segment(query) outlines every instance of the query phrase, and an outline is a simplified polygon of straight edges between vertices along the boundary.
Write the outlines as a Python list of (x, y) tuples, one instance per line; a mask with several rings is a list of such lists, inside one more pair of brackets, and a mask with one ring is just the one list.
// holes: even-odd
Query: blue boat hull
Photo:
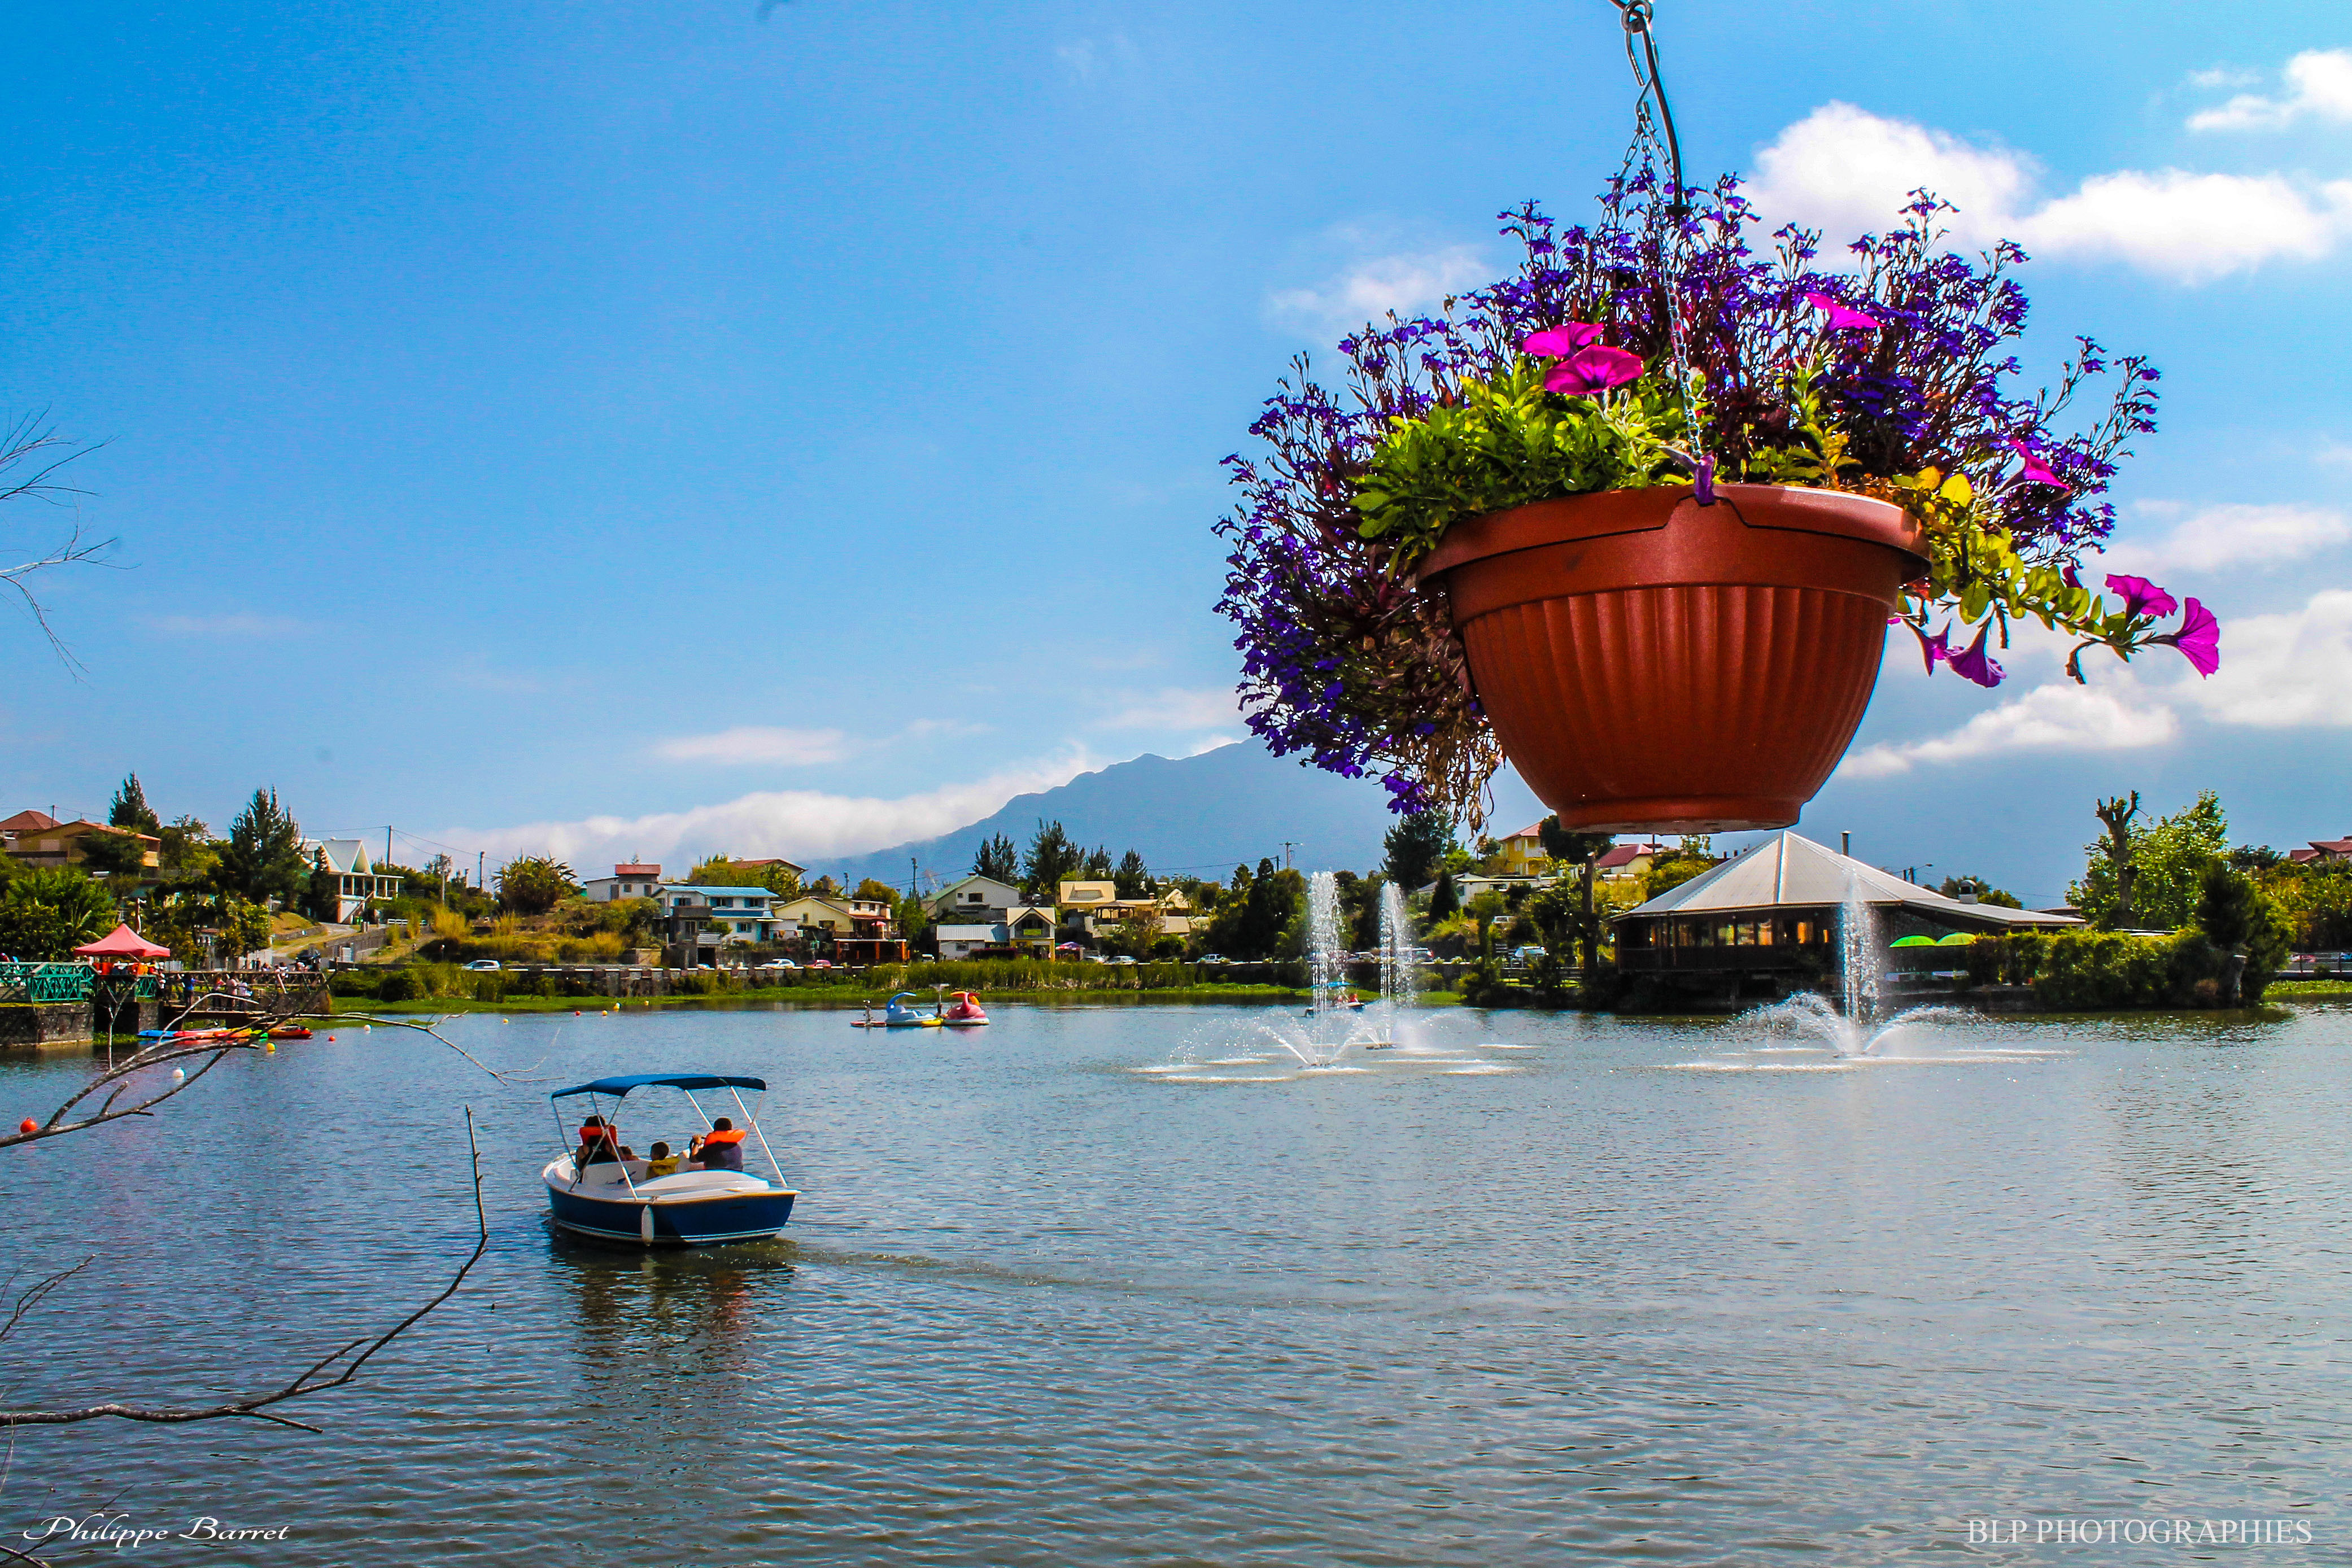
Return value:
[[(646, 1245), (700, 1245), (772, 1238), (786, 1227), (796, 1195), (789, 1191), (738, 1194), (684, 1202), (609, 1201), (564, 1191), (550, 1186), (549, 1196), (553, 1221), (569, 1230), (613, 1240)], [(646, 1234), (646, 1218), (650, 1213), (651, 1235)]]

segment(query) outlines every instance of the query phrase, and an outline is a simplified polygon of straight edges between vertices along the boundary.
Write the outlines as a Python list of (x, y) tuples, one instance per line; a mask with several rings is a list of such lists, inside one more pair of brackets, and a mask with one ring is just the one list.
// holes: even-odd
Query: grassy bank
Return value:
[(2264, 1001), (2289, 1001), (2305, 998), (2352, 996), (2352, 979), (2329, 978), (2283, 979), (2272, 981), (2263, 993)]
[[(423, 1015), (458, 1014), (588, 1013), (607, 1010), (773, 1009), (855, 1009), (870, 1003), (878, 1009), (890, 989), (854, 986), (804, 986), (647, 998), (577, 997), (513, 994), (493, 1000), (462, 998), (407, 998), (385, 1001), (359, 997), (336, 997), (331, 1001), (335, 1014)], [(1033, 1005), (1131, 1005), (1177, 1002), (1268, 1004), (1305, 998), (1305, 991), (1278, 986), (1203, 984), (1160, 988), (1037, 989), (996, 988), (986, 992), (983, 1003), (1017, 1002)]]

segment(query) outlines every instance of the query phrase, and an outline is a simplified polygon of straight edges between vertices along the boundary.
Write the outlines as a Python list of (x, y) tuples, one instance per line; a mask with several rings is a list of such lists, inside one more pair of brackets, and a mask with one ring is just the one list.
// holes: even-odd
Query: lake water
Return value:
[[(410, 1031), (353, 1029), (225, 1064), (153, 1118), (0, 1155), (20, 1278), (94, 1252), (100, 1260), (0, 1348), (12, 1403), (194, 1396), (255, 1388), (428, 1296), (472, 1243), (461, 1105), (480, 1124), (493, 1245), (468, 1287), (344, 1390), (289, 1408), (324, 1437), (245, 1422), (158, 1429), (110, 1422), (18, 1433), (0, 1479), (0, 1544), (50, 1517), (108, 1509), (131, 1529), (286, 1529), (282, 1543), (59, 1547), (53, 1560), (347, 1564), (870, 1563), (926, 1564), (1722, 1563), (2352, 1561), (2352, 1012), (2315, 1007), (2235, 1023), (2193, 1018), (1932, 1026), (1889, 1041), (1889, 1059), (1844, 1062), (1742, 1025), (1446, 1011), (1337, 1071), (1304, 1071), (1273, 1040), (1290, 1015), (1240, 1008), (998, 1008), (986, 1031), (853, 1031), (843, 1013), (761, 1011), (459, 1019), (451, 1037), (533, 1082), (503, 1085)], [(547, 1090), (605, 1072), (695, 1067), (767, 1077), (765, 1127), (802, 1198), (785, 1241), (646, 1256), (551, 1235), (536, 1172), (554, 1146)], [(2079, 1544), (2083, 1526), (2161, 1520), (2284, 1521), (2285, 1545)], [(87, 1061), (0, 1065), (0, 1114), (47, 1114)], [(623, 1133), (639, 1149), (689, 1120), (631, 1100)], [(1988, 1520), (2027, 1520), (2016, 1545), (1989, 1538)]]

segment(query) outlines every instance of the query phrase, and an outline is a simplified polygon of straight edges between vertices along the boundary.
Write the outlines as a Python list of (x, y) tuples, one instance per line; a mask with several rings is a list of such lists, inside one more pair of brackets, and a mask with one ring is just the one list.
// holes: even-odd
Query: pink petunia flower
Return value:
[(2186, 600), (2181, 627), (2176, 632), (2150, 639), (2154, 643), (2165, 643), (2176, 647), (2204, 677), (2209, 677), (2219, 669), (2219, 621), (2193, 596)]
[(1644, 361), (1627, 350), (1594, 344), (1560, 361), (1547, 376), (1545, 385), (1549, 391), (1574, 395), (1591, 395), (1632, 382), (1641, 375)]
[(1522, 342), (1522, 350), (1531, 356), (1562, 358), (1571, 355), (1599, 340), (1602, 329), (1598, 324), (1571, 322), (1559, 327), (1539, 330), (1528, 335)]
[(2073, 487), (2058, 476), (2044, 461), (2021, 442), (2012, 439), (2007, 443), (2018, 455), (2021, 461), (2021, 470), (2012, 482), (2043, 485), (2071, 495)]
[(1948, 655), (1948, 663), (1956, 674), (1988, 688), (1999, 685), (2006, 673), (1986, 650), (1992, 623), (1989, 619), (1969, 648), (1960, 653)]
[(1845, 305), (1828, 295), (1815, 292), (1805, 296), (1807, 302), (1824, 314), (1829, 330), (1881, 330), (1885, 323), (1866, 314)]
[(2125, 612), (2129, 615), (2159, 618), (2172, 614), (2179, 606), (2168, 592), (2144, 578), (2110, 573), (2105, 579), (2106, 589), (2122, 596)]
[(1920, 643), (1927, 673), (1932, 675), (1937, 664), (1950, 661), (1953, 655), (1948, 640), (1951, 628), (1949, 622), (1931, 638), (1917, 625), (1912, 627)]

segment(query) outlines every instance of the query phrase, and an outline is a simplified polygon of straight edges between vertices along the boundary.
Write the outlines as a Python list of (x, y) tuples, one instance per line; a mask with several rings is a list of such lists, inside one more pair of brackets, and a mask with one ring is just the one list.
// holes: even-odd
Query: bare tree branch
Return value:
[(204, 1406), (139, 1406), (112, 1401), (76, 1407), (0, 1409), (0, 1427), (61, 1425), (107, 1417), (152, 1424), (178, 1424), (234, 1417), (260, 1419), (315, 1433), (321, 1429), (271, 1412), (271, 1406), (352, 1384), (367, 1363), (404, 1333), (452, 1297), (487, 1249), (488, 1237), (479, 1151), (469, 1106), (466, 1112), (473, 1193), (478, 1222), (478, 1244), (445, 1288), (376, 1337), (351, 1340), (310, 1364), (289, 1381), (266, 1392)]
[(47, 1294), (96, 1260), (94, 1255), (69, 1268), (44, 1278), (20, 1294), (6, 1322), (0, 1324), (0, 1339), (4, 1339), (14, 1330), (28, 1310), (38, 1304)]
[[(56, 476), (65, 466), (104, 443), (77, 447), (47, 424), (46, 409), (16, 417), (0, 431), (0, 504), (21, 499), (39, 499), (60, 505), (85, 492), (58, 482)], [(61, 662), (79, 675), (85, 669), (51, 625), (46, 607), (26, 580), (43, 570), (75, 564), (110, 564), (99, 559), (118, 542), (114, 538), (88, 543), (77, 520), (65, 544), (39, 558), (0, 568), (0, 583), (16, 591)]]

